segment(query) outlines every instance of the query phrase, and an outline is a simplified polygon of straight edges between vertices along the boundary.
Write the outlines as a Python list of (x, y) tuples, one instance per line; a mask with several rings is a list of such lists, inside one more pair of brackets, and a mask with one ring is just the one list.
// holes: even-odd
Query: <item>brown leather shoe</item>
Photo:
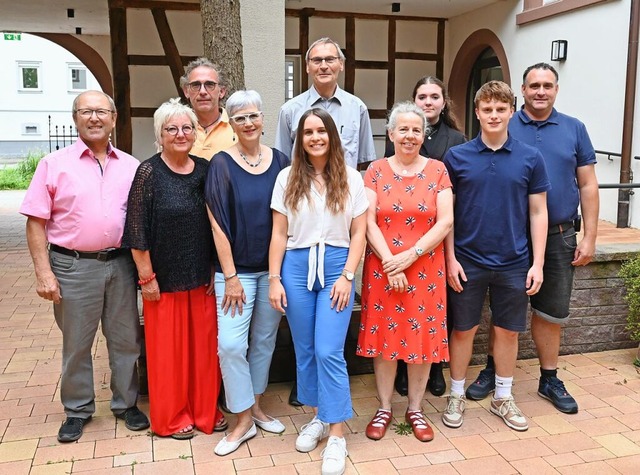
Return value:
[(424, 415), (421, 411), (411, 411), (407, 410), (405, 417), (406, 422), (411, 425), (414, 434), (417, 439), (423, 442), (427, 442), (433, 440), (434, 436), (433, 430), (428, 424)]
[(381, 409), (378, 409), (376, 413), (368, 425), (367, 425), (365, 433), (367, 437), (373, 440), (379, 440), (383, 438), (391, 421), (393, 412)]

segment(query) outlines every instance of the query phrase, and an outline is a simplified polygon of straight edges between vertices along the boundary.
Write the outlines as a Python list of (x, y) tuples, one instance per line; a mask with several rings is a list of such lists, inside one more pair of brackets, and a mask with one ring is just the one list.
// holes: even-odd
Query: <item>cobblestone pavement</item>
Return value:
[[(296, 452), (293, 445), (299, 428), (310, 419), (309, 408), (294, 408), (287, 404), (289, 384), (272, 384), (263, 398), (265, 410), (285, 423), (286, 431), (280, 435), (261, 433), (233, 454), (222, 458), (213, 454), (213, 448), (222, 435), (198, 435), (190, 441), (178, 441), (129, 431), (109, 413), (109, 370), (104, 340), (101, 334), (96, 338), (94, 364), (97, 411), (79, 442), (63, 445), (58, 443), (55, 436), (64, 415), (58, 396), (61, 338), (53, 319), (51, 305), (36, 296), (33, 271), (24, 236), (24, 218), (16, 213), (24, 192), (0, 192), (0, 475), (90, 473), (95, 475), (267, 474), (319, 474), (324, 443), (309, 454)], [(579, 414), (563, 415), (536, 394), (538, 370), (537, 360), (518, 360), (514, 390), (517, 403), (529, 419), (530, 429), (522, 434), (511, 430), (489, 411), (489, 400), (468, 403), (465, 424), (459, 429), (447, 429), (439, 419), (447, 399), (427, 395), (422, 405), (435, 430), (435, 440), (423, 444), (410, 435), (398, 435), (391, 429), (383, 440), (374, 443), (366, 438), (363, 430), (378, 406), (373, 375), (351, 377), (354, 417), (348, 421), (347, 441), (349, 453), (346, 474), (492, 474), (620, 474), (637, 475), (640, 471), (640, 375), (631, 363), (636, 350), (618, 350), (561, 357), (559, 374), (580, 405)], [(405, 399), (396, 394), (393, 407), (397, 422), (401, 422), (406, 406)], [(470, 381), (481, 368), (472, 367), (467, 377)], [(148, 412), (148, 400), (141, 397), (140, 407)]]

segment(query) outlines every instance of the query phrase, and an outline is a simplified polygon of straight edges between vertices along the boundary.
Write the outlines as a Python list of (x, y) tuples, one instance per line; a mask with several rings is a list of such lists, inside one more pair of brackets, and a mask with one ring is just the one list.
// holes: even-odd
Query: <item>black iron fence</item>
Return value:
[(49, 143), (49, 152), (51, 153), (54, 149), (57, 150), (70, 144), (76, 140), (78, 136), (78, 130), (72, 125), (61, 125), (63, 126), (53, 125), (53, 131), (52, 128), (52, 122), (50, 114), (48, 117)]

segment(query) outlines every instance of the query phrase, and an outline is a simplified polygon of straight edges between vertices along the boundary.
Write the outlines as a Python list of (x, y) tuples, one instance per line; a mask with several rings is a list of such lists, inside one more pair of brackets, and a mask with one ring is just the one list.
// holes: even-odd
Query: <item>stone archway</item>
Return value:
[(481, 29), (472, 33), (464, 42), (461, 46), (456, 55), (451, 71), (448, 84), (451, 98), (454, 104), (456, 114), (460, 119), (460, 123), (466, 123), (467, 114), (474, 111), (467, 111), (466, 97), (473, 67), (476, 61), (483, 52), (488, 48), (492, 48), (497, 57), (503, 72), (504, 82), (511, 85), (510, 72), (507, 57), (503, 46), (499, 38), (490, 29)]
[(113, 83), (111, 74), (104, 60), (96, 50), (82, 41), (73, 36), (68, 34), (48, 33), (41, 33), (31, 32), (30, 34), (46, 39), (66, 49), (78, 58), (91, 72), (95, 77), (103, 91), (113, 98)]

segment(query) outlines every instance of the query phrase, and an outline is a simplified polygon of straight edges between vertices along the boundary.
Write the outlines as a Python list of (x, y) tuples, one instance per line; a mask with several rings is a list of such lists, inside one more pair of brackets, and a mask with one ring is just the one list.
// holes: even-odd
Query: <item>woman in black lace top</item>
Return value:
[(161, 105), (154, 115), (154, 128), (159, 152), (139, 166), (130, 191), (123, 245), (131, 248), (136, 265), (143, 296), (148, 370), (151, 425), (156, 434), (181, 439), (192, 438), (195, 427), (206, 433), (213, 432), (215, 424), (223, 415), (214, 407), (218, 396), (220, 380), (217, 352), (217, 327), (216, 306), (212, 283), (212, 266), (214, 247), (204, 197), (204, 185), (208, 167), (208, 161), (188, 154), (195, 139), (196, 117), (191, 109), (179, 103), (179, 99), (173, 99)]

